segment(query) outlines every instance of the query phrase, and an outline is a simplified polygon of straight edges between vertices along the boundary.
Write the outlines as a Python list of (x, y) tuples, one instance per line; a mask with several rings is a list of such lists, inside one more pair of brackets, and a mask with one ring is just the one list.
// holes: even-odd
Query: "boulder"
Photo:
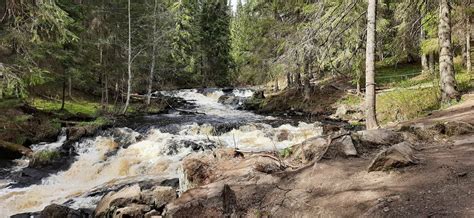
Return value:
[(147, 212), (151, 211), (151, 207), (147, 205), (137, 204), (133, 203), (126, 206), (115, 210), (113, 214), (113, 218), (122, 218), (139, 217), (143, 217)]
[(148, 191), (145, 191), (141, 193), (141, 200), (145, 205), (149, 205), (154, 207), (155, 208), (160, 208), (164, 206), (168, 203), (176, 199), (177, 195), (175, 188), (162, 186), (158, 186)]
[(326, 152), (329, 145), (329, 144), (328, 140), (322, 137), (315, 137), (307, 140), (299, 144), (295, 145), (291, 147), (292, 151), (290, 157), (290, 158), (294, 160), (291, 161), (305, 164), (309, 162), (322, 157)]
[(61, 205), (53, 204), (44, 208), (42, 212), (39, 215), (40, 218), (85, 218), (92, 217), (92, 213), (84, 210), (75, 210)]
[(259, 158), (255, 161), (254, 168), (256, 171), (268, 174), (270, 174), (281, 171), (284, 169), (280, 163), (274, 159), (266, 158), (260, 157), (262, 158)]
[(327, 151), (324, 156), (325, 158), (344, 157), (357, 156), (358, 154), (357, 150), (356, 149), (351, 136), (349, 135), (345, 135), (333, 140)]
[(165, 213), (165, 217), (239, 217), (239, 210), (237, 198), (235, 193), (230, 186), (222, 183), (212, 183), (212, 184), (189, 190), (180, 197), (166, 206)]
[(373, 129), (375, 130), (370, 130), (358, 131), (354, 136), (360, 143), (367, 147), (377, 147), (383, 145), (393, 145), (399, 143), (403, 141), (403, 135), (400, 133), (391, 130), (385, 129)]
[(26, 147), (25, 146), (0, 140), (0, 158), (11, 159), (15, 159), (20, 158), (24, 156), (32, 157), (33, 153), (31, 149)]
[(337, 109), (335, 115), (334, 113), (334, 117), (338, 118), (342, 118), (345, 117), (345, 114), (346, 116), (349, 110), (346, 105), (342, 104), (344, 105), (340, 105)]
[(95, 210), (95, 217), (99, 217), (103, 216), (107, 214), (111, 214), (111, 210), (113, 210), (117, 207), (123, 207), (134, 202), (139, 201), (141, 195), (141, 191), (140, 187), (137, 183), (136, 185), (126, 187), (122, 189), (117, 192), (110, 192), (103, 197), (99, 202)]
[(450, 121), (444, 123), (444, 134), (446, 134), (448, 136), (458, 136), (467, 134), (474, 133), (474, 126), (468, 123), (460, 121)]
[(385, 171), (393, 169), (407, 166), (415, 164), (418, 162), (414, 155), (414, 151), (411, 144), (407, 142), (404, 142), (397, 144), (383, 150), (379, 153), (376, 156), (372, 161), (368, 169), (369, 172), (374, 171)]
[(95, 134), (98, 131), (99, 127), (94, 125), (88, 125), (90, 126), (86, 126), (68, 127), (66, 131), (67, 139), (71, 141), (76, 141), (82, 138), (83, 137), (91, 136)]

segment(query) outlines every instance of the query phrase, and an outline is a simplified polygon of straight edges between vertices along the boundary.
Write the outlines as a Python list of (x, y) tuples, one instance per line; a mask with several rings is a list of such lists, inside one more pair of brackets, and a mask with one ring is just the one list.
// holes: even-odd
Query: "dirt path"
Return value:
[[(269, 214), (278, 214), (283, 216), (302, 217), (444, 217), (474, 217), (474, 132), (472, 134), (450, 138), (444, 141), (429, 143), (419, 146), (416, 153), (421, 164), (390, 172), (366, 172), (372, 157), (334, 160), (326, 160), (316, 164), (313, 168), (283, 181), (268, 195), (265, 204), (272, 205), (267, 208), (262, 208)], [(447, 121), (462, 121), (474, 124), (474, 95), (468, 95), (463, 103), (435, 113), (428, 117), (412, 122), (426, 124)]]

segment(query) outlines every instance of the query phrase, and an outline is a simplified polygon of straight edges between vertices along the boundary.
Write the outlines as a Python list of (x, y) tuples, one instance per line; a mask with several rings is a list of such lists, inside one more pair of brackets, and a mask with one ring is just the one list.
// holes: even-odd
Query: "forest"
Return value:
[[(152, 217), (227, 216), (260, 217), (314, 216), (345, 217), (474, 216), (474, 201), (469, 197), (474, 184), (473, 140), (474, 136), (474, 73), (472, 69), (474, 4), (472, 0), (0, 0), (0, 175), (0, 217)], [(439, 181), (428, 181), (438, 176)], [(442, 197), (432, 193), (444, 193)]]

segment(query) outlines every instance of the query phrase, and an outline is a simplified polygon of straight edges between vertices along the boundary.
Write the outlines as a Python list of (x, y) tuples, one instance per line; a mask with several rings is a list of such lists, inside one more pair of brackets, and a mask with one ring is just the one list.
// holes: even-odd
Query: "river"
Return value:
[[(37, 184), (19, 188), (14, 188), (13, 181), (0, 181), (0, 217), (7, 217), (14, 214), (41, 211), (44, 207), (53, 203), (66, 205), (72, 208), (86, 208), (93, 209), (102, 196), (111, 190), (125, 184), (131, 184), (147, 181), (178, 181), (181, 192), (186, 189), (180, 167), (182, 159), (191, 153), (214, 149), (220, 147), (234, 147), (244, 151), (263, 151), (280, 150), (292, 145), (322, 134), (322, 125), (318, 123), (306, 123), (259, 115), (250, 112), (235, 109), (240, 103), (225, 105), (218, 102), (219, 96), (228, 95), (242, 99), (252, 97), (253, 91), (244, 89), (237, 89), (227, 93), (220, 89), (209, 89), (204, 91), (192, 90), (181, 90), (161, 93), (182, 98), (195, 105), (189, 108), (178, 108), (166, 114), (146, 116), (138, 118), (131, 122), (130, 126), (105, 130), (96, 136), (83, 139), (73, 145), (76, 155), (73, 163), (68, 169), (49, 176)], [(58, 149), (63, 145), (66, 140), (65, 136), (61, 135), (56, 142), (32, 147), (35, 152)], [(28, 165), (28, 159), (17, 160), (17, 166), (8, 170), (15, 171), (20, 170)]]

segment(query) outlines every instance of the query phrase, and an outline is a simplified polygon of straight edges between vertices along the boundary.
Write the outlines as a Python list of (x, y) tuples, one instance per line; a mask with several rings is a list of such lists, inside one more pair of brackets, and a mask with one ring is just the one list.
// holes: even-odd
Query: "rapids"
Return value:
[[(179, 179), (183, 184), (180, 166), (181, 160), (192, 152), (200, 152), (224, 146), (233, 147), (243, 151), (257, 151), (280, 150), (309, 138), (323, 134), (321, 123), (300, 123), (294, 126), (289, 123), (277, 126), (268, 124), (278, 119), (259, 115), (246, 111), (237, 110), (232, 106), (218, 103), (218, 99), (223, 95), (229, 95), (244, 98), (252, 97), (252, 90), (236, 89), (229, 93), (219, 89), (202, 91), (194, 90), (186, 90), (162, 92), (163, 95), (171, 95), (182, 98), (189, 102), (194, 103), (194, 107), (174, 110), (168, 114), (147, 116), (135, 120), (133, 125), (129, 127), (108, 129), (94, 137), (85, 138), (73, 145), (74, 149), (77, 154), (73, 163), (68, 169), (45, 178), (39, 184), (21, 188), (13, 188), (8, 181), (0, 181), (0, 217), (7, 217), (14, 214), (41, 211), (44, 207), (53, 203), (66, 205), (73, 208), (88, 208), (93, 209), (102, 196), (109, 191), (122, 184), (131, 184), (147, 180), (156, 181)], [(67, 140), (63, 134), (55, 143), (36, 145), (32, 147), (35, 152), (59, 149)], [(28, 160), (22, 159), (12, 170), (20, 170), (28, 165)]]

